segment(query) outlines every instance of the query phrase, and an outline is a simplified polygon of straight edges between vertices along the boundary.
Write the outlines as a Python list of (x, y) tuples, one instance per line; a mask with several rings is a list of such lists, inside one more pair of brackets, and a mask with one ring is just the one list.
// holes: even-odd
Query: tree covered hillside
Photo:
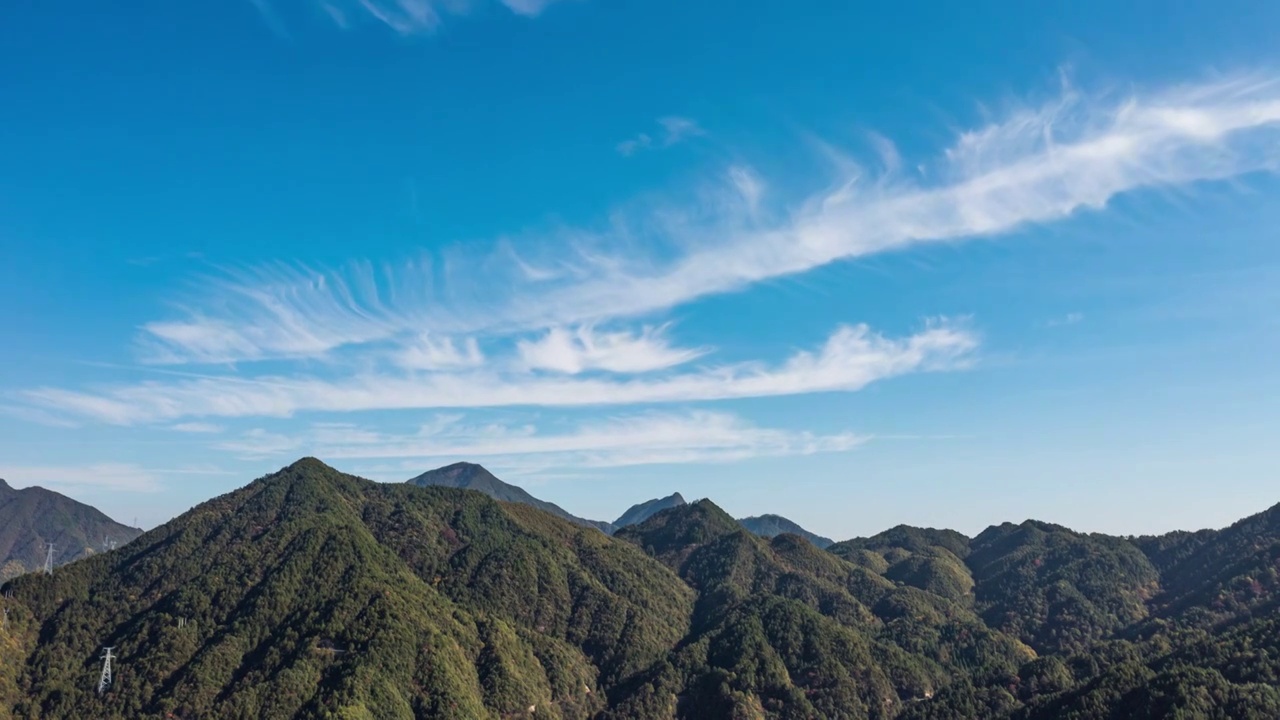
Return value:
[[(228, 495), (209, 501), (120, 550), (73, 564), (49, 577), (27, 576), (12, 582), (14, 613), (25, 660), (1, 706), (20, 718), (287, 718), (524, 717), (535, 707), (539, 717), (589, 717), (607, 706), (607, 690), (661, 658), (686, 633), (694, 595), (674, 574), (630, 546), (532, 509), (500, 504), (476, 492), (377, 484), (340, 473), (307, 458)], [(102, 646), (116, 647), (116, 681), (102, 698), (93, 692)]]
[[(995, 526), (972, 538), (954, 532), (902, 526), (821, 549), (796, 533), (760, 538), (708, 500), (670, 506), (610, 537), (522, 502), (498, 502), (480, 491), (372, 483), (306, 459), (202, 505), (115, 551), (7, 582), (0, 600), (10, 612), (0, 642), (0, 718), (381, 718), (649, 720), (757, 719), (1046, 720), (1221, 720), (1280, 718), (1280, 506), (1221, 530), (1138, 538), (1091, 535), (1036, 521)], [(114, 682), (100, 695), (95, 691), (104, 646), (116, 656)]]
[(1011, 675), (1035, 654), (1015, 639), (986, 627), (971, 610), (930, 593), (898, 584), (819, 549), (800, 536), (782, 534), (769, 541), (752, 534), (708, 500), (661, 512), (645, 523), (618, 531), (619, 538), (638, 545), (680, 574), (699, 594), (690, 637), (649, 675), (639, 692), (624, 701), (611, 717), (671, 717), (654, 713), (673, 707), (677, 717), (890, 718), (954, 682)]

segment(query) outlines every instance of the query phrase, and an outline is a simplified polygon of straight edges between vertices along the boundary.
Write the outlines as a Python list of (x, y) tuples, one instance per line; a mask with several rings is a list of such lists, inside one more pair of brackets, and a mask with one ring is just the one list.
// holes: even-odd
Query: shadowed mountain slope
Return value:
[(643, 522), (656, 513), (672, 507), (676, 507), (686, 504), (684, 498), (678, 492), (666, 497), (654, 499), (634, 505), (621, 515), (613, 524), (614, 530)]
[(104, 550), (104, 541), (123, 545), (141, 534), (141, 530), (117, 523), (96, 509), (55, 492), (38, 487), (15, 489), (0, 479), (0, 582), (27, 572), (33, 572), (44, 567), (48, 543), (53, 543), (55, 566)]

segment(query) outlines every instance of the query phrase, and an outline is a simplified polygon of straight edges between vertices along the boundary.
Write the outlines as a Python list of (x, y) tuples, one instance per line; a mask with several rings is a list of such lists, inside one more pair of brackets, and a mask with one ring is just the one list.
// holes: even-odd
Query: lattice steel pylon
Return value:
[(54, 544), (48, 543), (47, 555), (44, 568), (44, 573), (47, 575), (53, 575)]
[(112, 654), (114, 647), (108, 647), (104, 649), (103, 659), (104, 663), (97, 688), (97, 692), (100, 696), (112, 685), (112, 667), (111, 663), (114, 658)]

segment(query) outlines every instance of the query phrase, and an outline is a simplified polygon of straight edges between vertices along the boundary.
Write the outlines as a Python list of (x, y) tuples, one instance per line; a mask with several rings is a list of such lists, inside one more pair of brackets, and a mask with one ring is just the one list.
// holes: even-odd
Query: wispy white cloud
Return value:
[(217, 424), (201, 422), (184, 422), (171, 425), (169, 429), (179, 432), (199, 434), (215, 434), (223, 432), (224, 428)]
[(274, 33), (284, 39), (291, 39), (290, 26), (303, 23), (309, 19), (321, 18), (344, 30), (354, 29), (364, 20), (383, 25), (404, 36), (427, 34), (437, 29), (447, 16), (461, 16), (469, 14), (474, 8), (488, 4), (500, 4), (514, 14), (530, 18), (540, 15), (546, 8), (560, 0), (495, 0), (247, 0), (257, 11), (264, 24)]
[[(415, 35), (433, 32), (447, 15), (458, 16), (469, 14), (476, 6), (487, 4), (490, 0), (291, 0), (291, 4), (313, 4), (340, 29), (350, 29), (357, 19), (366, 18), (382, 24), (401, 35)], [(534, 17), (559, 0), (500, 0), (500, 4), (515, 14), (526, 17)], [(283, 23), (267, 0), (249, 0), (258, 8), (264, 19), (275, 31), (285, 32)]]
[(132, 464), (118, 463), (97, 463), (77, 466), (0, 466), (0, 476), (16, 488), (39, 486), (55, 490), (102, 489), (126, 492), (151, 493), (162, 489), (158, 471), (148, 470)]
[(278, 36), (284, 39), (289, 39), (290, 35), (287, 28), (276, 11), (270, 0), (249, 0), (259, 14), (266, 26), (274, 33)]
[(277, 433), (272, 433), (260, 428), (255, 428), (244, 433), (238, 438), (228, 440), (215, 444), (216, 449), (231, 452), (248, 459), (261, 459), (294, 454), (304, 444), (302, 439)]
[(440, 24), (440, 16), (431, 0), (357, 0), (360, 7), (371, 16), (402, 35), (415, 34), (430, 31)]
[(560, 0), (502, 0), (502, 4), (507, 7), (516, 14), (531, 17), (538, 15), (551, 5)]
[(618, 373), (639, 373), (668, 368), (688, 362), (705, 354), (707, 349), (688, 349), (672, 347), (664, 334), (665, 327), (645, 327), (640, 333), (620, 332), (602, 332), (588, 325), (571, 330), (559, 327), (552, 328), (537, 340), (520, 340), (517, 347), (522, 364), (531, 369), (546, 370), (569, 374), (575, 374), (590, 370), (602, 370)]
[(1044, 323), (1046, 327), (1057, 327), (1077, 324), (1083, 321), (1084, 317), (1083, 313), (1077, 312), (1070, 312), (1063, 316), (1049, 319)]
[[(142, 328), (143, 351), (153, 361), (219, 363), (269, 358), (323, 356), (334, 349), (413, 336), (424, 331), (456, 336), (515, 333), (643, 316), (775, 278), (802, 273), (825, 264), (926, 243), (949, 242), (1004, 233), (1031, 223), (1051, 223), (1083, 210), (1102, 208), (1117, 195), (1146, 188), (1165, 188), (1277, 169), (1280, 159), (1280, 80), (1254, 75), (1127, 95), (1091, 95), (1070, 89), (1051, 104), (1012, 112), (1000, 121), (964, 133), (935, 160), (909, 163), (882, 148), (880, 163), (891, 170), (876, 176), (847, 163), (832, 184), (789, 205), (769, 191), (777, 186), (744, 166), (733, 167), (721, 191), (639, 213), (620, 213), (604, 230), (557, 233), (540, 246), (535, 237), (522, 244), (520, 257), (505, 246), (479, 257), (464, 251), (443, 264), (417, 259), (392, 268), (358, 264), (337, 271), (274, 266), (215, 279), (181, 316), (151, 323)], [(893, 165), (928, 167), (925, 175), (891, 172)]]
[(328, 2), (321, 0), (320, 6), (323, 11), (331, 20), (335, 25), (341, 29), (345, 30), (350, 28), (350, 22), (348, 18), (348, 14), (338, 7)]
[(438, 338), (425, 333), (410, 341), (394, 353), (394, 363), (400, 367), (413, 370), (440, 370), (476, 367), (484, 364), (484, 357), (475, 338), (467, 338), (459, 347), (452, 338), (442, 337)]
[[(775, 186), (747, 167), (734, 167), (717, 192), (617, 222), (604, 231), (556, 234), (539, 253), (537, 241), (501, 244), (492, 252), (415, 260), (395, 267), (358, 263), (336, 273), (289, 265), (234, 272), (209, 282), (208, 293), (191, 298), (189, 309), (141, 328), (141, 352), (152, 362), (209, 364), (208, 372), (91, 389), (44, 387), (17, 394), (25, 407), (56, 419), (133, 425), (242, 417), (288, 417), (299, 413), (526, 406), (569, 407), (701, 402), (822, 392), (851, 392), (873, 382), (910, 373), (963, 367), (971, 360), (979, 339), (962, 323), (935, 322), (909, 337), (887, 338), (862, 325), (838, 327), (821, 346), (770, 362), (688, 364), (695, 358), (711, 358), (706, 348), (682, 349), (636, 319), (769, 279), (801, 273), (828, 263), (911, 246), (1005, 233), (1028, 223), (1051, 223), (1086, 208), (1101, 208), (1119, 193), (1234, 177), (1251, 171), (1274, 171), (1280, 163), (1280, 81), (1253, 76), (1120, 97), (1090, 96), (1071, 90), (1050, 105), (1011, 113), (999, 122), (965, 133), (922, 175), (902, 176), (895, 168), (910, 166), (886, 140), (877, 143), (885, 174), (871, 175), (847, 165), (837, 183), (785, 209), (769, 195)], [(262, 432), (253, 446), (297, 450), (295, 439)], [(249, 360), (326, 360), (263, 372)]]
[(244, 379), (213, 376), (166, 382), (154, 381), (90, 392), (45, 388), (23, 392), (23, 398), (44, 408), (109, 423), (126, 424), (171, 421), (186, 417), (288, 416), (303, 411), (351, 412), (369, 410), (519, 406), (561, 407), (720, 400), (837, 391), (855, 391), (875, 381), (915, 372), (949, 369), (964, 365), (978, 343), (977, 337), (961, 324), (936, 320), (914, 335), (899, 339), (887, 338), (862, 325), (841, 327), (816, 351), (798, 351), (776, 366), (754, 363), (718, 366), (648, 378), (506, 374), (487, 368), (446, 373), (364, 373), (332, 381), (314, 377)]
[(617, 151), (624, 156), (630, 156), (642, 149), (653, 147), (653, 139), (651, 135), (642, 132), (635, 136), (619, 143), (616, 147)]
[(220, 444), (218, 448), (253, 458), (267, 458), (307, 452), (334, 459), (424, 459), (439, 462), (456, 459), (486, 460), (493, 458), (504, 462), (559, 467), (598, 468), (654, 464), (731, 462), (755, 457), (772, 457), (846, 451), (862, 443), (866, 438), (851, 432), (828, 435), (758, 427), (730, 414), (701, 411), (677, 414), (651, 413), (598, 420), (566, 431), (544, 432), (530, 425), (466, 425), (453, 418), (445, 418), (410, 434), (388, 434), (349, 428), (316, 427), (299, 438), (289, 439), (262, 431), (249, 433), (239, 440)]
[(617, 145), (617, 151), (624, 156), (630, 156), (641, 150), (655, 148), (671, 147), (690, 138), (707, 134), (696, 121), (689, 118), (674, 116), (670, 116), (657, 119), (657, 123), (662, 130), (655, 134), (642, 132), (633, 137), (623, 141)]

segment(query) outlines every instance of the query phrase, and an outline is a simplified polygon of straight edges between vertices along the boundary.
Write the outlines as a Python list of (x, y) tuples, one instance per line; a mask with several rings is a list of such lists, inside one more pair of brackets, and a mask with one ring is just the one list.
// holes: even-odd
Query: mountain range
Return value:
[[(624, 718), (857, 718), (1046, 720), (1050, 718), (1280, 718), (1280, 505), (1221, 530), (1134, 538), (1087, 534), (1037, 520), (993, 526), (973, 538), (951, 531), (902, 526), (821, 549), (799, 534), (756, 535), (709, 500), (674, 504), (607, 535), (524, 502), (498, 502), (483, 493), (449, 487), (375, 483), (345, 474), (309, 457), (195, 508), (119, 549), (4, 584), (8, 623), (1, 639), (0, 718), (9, 718)], [(96, 690), (103, 647), (113, 647), (114, 677), (101, 694)]]
[(117, 523), (96, 509), (55, 492), (39, 487), (14, 489), (0, 478), (0, 582), (44, 567), (49, 543), (54, 545), (53, 561), (56, 566), (90, 555), (114, 544), (125, 544), (141, 534), (141, 530)]
[[(515, 502), (533, 506), (584, 527), (594, 527), (610, 535), (625, 527), (643, 522), (657, 512), (687, 503), (678, 491), (667, 497), (654, 499), (633, 505), (613, 522), (590, 520), (572, 515), (555, 504), (538, 499), (520, 487), (504, 482), (480, 465), (464, 462), (428, 471), (406, 482), (420, 486), (437, 486), (476, 490), (502, 502)], [(794, 533), (805, 537), (822, 549), (830, 545), (835, 541), (810, 532), (793, 522), (779, 515), (767, 514), (755, 517), (743, 518), (739, 522), (749, 530), (763, 537), (771, 537), (784, 533)]]

